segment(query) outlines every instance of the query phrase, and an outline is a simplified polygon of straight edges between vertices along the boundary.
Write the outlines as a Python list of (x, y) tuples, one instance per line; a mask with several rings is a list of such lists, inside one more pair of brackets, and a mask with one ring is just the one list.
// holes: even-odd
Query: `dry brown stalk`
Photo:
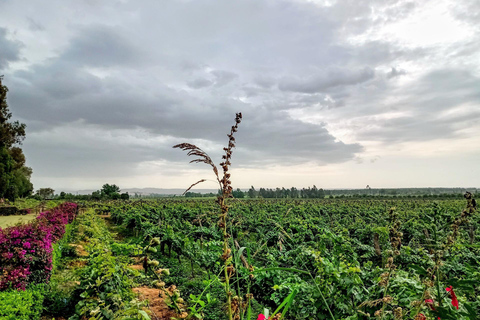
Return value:
[[(229, 320), (233, 320), (233, 315), (238, 313), (234, 312), (239, 305), (237, 301), (232, 301), (232, 292), (230, 289), (229, 280), (235, 274), (235, 269), (232, 264), (231, 250), (229, 247), (229, 240), (230, 236), (227, 232), (227, 219), (229, 207), (225, 200), (232, 197), (232, 190), (229, 169), (231, 157), (235, 146), (235, 142), (234, 133), (238, 131), (238, 126), (241, 122), (242, 118), (242, 113), (237, 113), (235, 119), (235, 124), (231, 127), (231, 131), (227, 136), (229, 139), (227, 147), (223, 148), (225, 153), (222, 157), (223, 161), (220, 165), (223, 171), (222, 179), (219, 176), (219, 171), (208, 154), (200, 148), (195, 145), (188, 143), (182, 143), (174, 146), (173, 148), (179, 148), (185, 151), (188, 151), (187, 155), (197, 157), (196, 159), (190, 161), (190, 163), (205, 163), (211, 166), (218, 182), (222, 193), (217, 199), (221, 211), (219, 218), (218, 226), (222, 230), (224, 239), (223, 252), (221, 257), (224, 262), (224, 267), (225, 287), (227, 298), (227, 303)], [(207, 180), (203, 179), (189, 187), (185, 192), (189, 190), (194, 186)]]
[(382, 254), (382, 252), (380, 246), (379, 239), (379, 235), (380, 234), (376, 233), (374, 235), (374, 244), (375, 252), (377, 256), (381, 256)]
[(193, 184), (187, 189), (186, 189), (182, 195), (184, 195), (193, 187), (198, 184), (206, 181), (206, 179), (202, 179)]

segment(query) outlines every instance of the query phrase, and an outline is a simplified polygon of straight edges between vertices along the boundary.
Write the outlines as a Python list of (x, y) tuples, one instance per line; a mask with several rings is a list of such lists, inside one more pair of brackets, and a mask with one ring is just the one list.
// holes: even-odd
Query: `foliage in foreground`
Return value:
[(73, 320), (88, 318), (88, 319), (151, 319), (142, 308), (146, 305), (137, 299), (131, 289), (134, 284), (134, 279), (139, 275), (137, 271), (128, 268), (129, 256), (115, 255), (112, 251), (112, 245), (114, 241), (103, 220), (97, 216), (92, 209), (78, 217), (76, 222), (80, 233), (81, 240), (89, 242), (86, 248), (88, 255), (88, 264), (81, 270), (80, 283), (72, 294), (75, 301), (75, 315), (69, 318)]
[[(477, 267), (480, 263), (477, 229), (479, 225), (478, 213), (472, 212), (466, 220), (459, 225), (455, 241), (451, 242), (452, 229), (465, 206), (465, 201), (451, 200), (434, 202), (429, 200), (325, 200), (229, 200), (231, 221), (228, 227), (235, 271), (232, 276), (234, 296), (242, 292), (252, 294), (255, 312), (261, 312), (265, 306), (273, 312), (294, 290), (298, 291), (287, 317), (295, 319), (373, 319), (376, 311), (383, 309), (383, 319), (395, 319), (401, 307), (403, 319), (410, 319), (419, 313), (436, 320), (435, 312), (442, 312), (443, 318), (469, 319), (472, 312), (480, 313), (480, 274)], [(219, 257), (223, 250), (223, 236), (217, 226), (216, 206), (214, 200), (163, 200), (111, 204), (102, 210), (111, 211), (113, 219), (139, 238), (158, 237), (162, 240), (159, 252), (154, 256), (172, 270), (172, 278), (186, 295), (195, 295), (189, 306), (202, 294), (203, 289), (185, 286), (193, 281), (204, 286), (210, 284), (207, 280), (220, 273), (223, 262)], [(444, 289), (452, 286), (459, 301), (459, 311), (451, 304), (450, 293)], [(220, 314), (209, 311), (203, 314), (203, 319), (221, 319)], [(430, 309), (429, 298), (423, 295), (429, 291), (436, 310)], [(244, 266), (243, 259), (255, 268), (253, 272)], [(395, 253), (395, 238), (402, 238)], [(394, 252), (394, 264), (388, 262)], [(388, 289), (384, 286), (388, 274)], [(435, 269), (435, 277), (428, 275)], [(246, 320), (246, 313), (238, 315)], [(392, 206), (396, 216), (390, 214)], [(443, 257), (437, 258), (441, 250)]]
[(44, 288), (42, 284), (29, 287), (26, 291), (11, 290), (0, 292), (0, 320), (30, 320), (39, 318), (43, 310)]

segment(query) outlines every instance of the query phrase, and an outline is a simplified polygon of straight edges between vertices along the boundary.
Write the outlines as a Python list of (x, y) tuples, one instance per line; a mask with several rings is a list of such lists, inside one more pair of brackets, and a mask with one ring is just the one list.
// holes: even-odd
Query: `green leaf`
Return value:
[(306, 271), (292, 268), (274, 267), (270, 268), (267, 268), (257, 269), (252, 272), (255, 273), (265, 271), (272, 271), (277, 270), (294, 272), (306, 274), (310, 275), (310, 273)]
[(144, 310), (139, 310), (139, 313), (142, 315), (143, 319), (147, 320), (151, 320), (151, 319), (148, 315)]
[(473, 289), (477, 284), (478, 286), (478, 280), (467, 279), (461, 280), (452, 279), (447, 281), (448, 284), (453, 286), (454, 289), (462, 289), (469, 290)]
[(411, 264), (407, 266), (409, 267), (407, 268), (415, 270), (417, 273), (417, 274), (425, 276), (427, 275), (427, 271), (423, 268), (417, 265)]

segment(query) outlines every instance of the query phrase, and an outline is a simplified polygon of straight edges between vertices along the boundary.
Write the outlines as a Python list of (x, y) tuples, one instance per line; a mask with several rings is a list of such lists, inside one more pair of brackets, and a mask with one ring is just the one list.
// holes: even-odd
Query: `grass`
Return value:
[(11, 226), (12, 226), (20, 222), (27, 222), (32, 220), (36, 218), (37, 214), (30, 214), (26, 215), (18, 215), (4, 216), (0, 216), (0, 226), (1, 228), (5, 228)]

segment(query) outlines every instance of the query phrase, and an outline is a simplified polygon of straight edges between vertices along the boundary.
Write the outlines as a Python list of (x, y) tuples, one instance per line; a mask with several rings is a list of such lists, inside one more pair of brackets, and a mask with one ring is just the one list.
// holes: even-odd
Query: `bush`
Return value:
[(0, 292), (0, 314), (0, 320), (32, 320), (39, 319), (43, 310), (43, 302), (44, 290), (43, 285), (36, 285), (38, 286), (33, 286), (24, 291), (10, 290), (4, 292)]
[(60, 239), (65, 232), (65, 225), (72, 222), (77, 212), (77, 205), (73, 203), (65, 203), (55, 208), (50, 211), (42, 212), (34, 222), (28, 224), (20, 225), (4, 229), (0, 229), (0, 290), (13, 289), (25, 290), (27, 283), (42, 283), (48, 281), (52, 267), (52, 243)]

